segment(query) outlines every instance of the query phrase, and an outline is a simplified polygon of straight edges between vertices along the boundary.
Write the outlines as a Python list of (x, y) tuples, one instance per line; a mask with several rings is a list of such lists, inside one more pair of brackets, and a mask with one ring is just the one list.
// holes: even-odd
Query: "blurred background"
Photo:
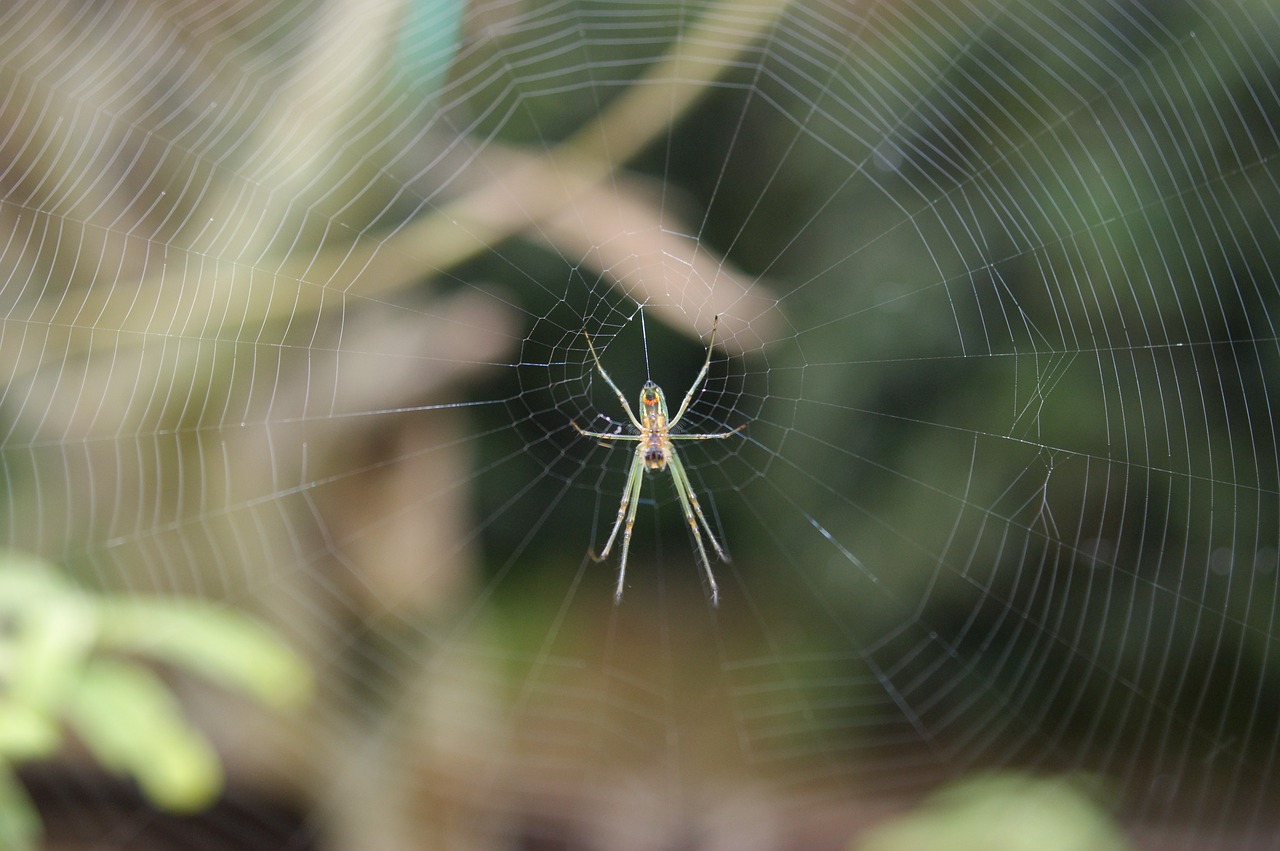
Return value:
[[(0, 533), (5, 559), (58, 579), (56, 592), (13, 583), (0, 658), (0, 835), (50, 848), (363, 849), (886, 849), (932, 847), (1280, 848), (1278, 609), (1280, 305), (1280, 12), (1271, 4), (1045, 0), (1001, 2), (299, 0), (99, 3), (65, 0), (0, 9)], [(676, 431), (740, 435), (678, 444), (691, 484), (728, 559), (711, 560), (722, 598), (713, 604), (669, 475), (645, 477), (620, 604), (613, 603), (619, 553), (595, 562), (613, 527), (635, 444), (582, 437), (573, 427), (628, 434), (628, 420), (586, 343), (634, 407), (643, 381), (657, 381), (675, 408), (703, 365), (719, 317), (709, 370)], [(180, 719), (221, 768), (198, 801), (162, 793), (191, 773), (147, 774), (173, 750), (142, 718)], [(85, 684), (108, 656), (148, 673), (103, 705)], [(112, 713), (140, 691), (160, 715)]]

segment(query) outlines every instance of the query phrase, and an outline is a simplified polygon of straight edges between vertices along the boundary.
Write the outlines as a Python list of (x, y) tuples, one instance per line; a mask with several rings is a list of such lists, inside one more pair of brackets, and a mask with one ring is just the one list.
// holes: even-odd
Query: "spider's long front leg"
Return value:
[(710, 587), (712, 605), (718, 607), (719, 591), (717, 582), (711, 569), (698, 524), (699, 520), (706, 531), (707, 537), (720, 560), (727, 562), (727, 558), (715, 537), (693, 491), (686, 472), (676, 452), (672, 448), (668, 458), (668, 463), (677, 492), (681, 502), (685, 518), (692, 531), (700, 559)]
[(668, 421), (668, 426), (674, 426), (682, 417), (706, 376), (709, 368), (719, 319), (719, 314), (714, 320), (707, 351), (707, 356), (701, 369), (688, 391), (675, 415)]
[(604, 368), (595, 349), (590, 337), (584, 328), (583, 335), (586, 340), (596, 367), (602, 377), (615, 394), (631, 422), (637, 429), (643, 431), (643, 426), (632, 410), (625, 396), (613, 381)]

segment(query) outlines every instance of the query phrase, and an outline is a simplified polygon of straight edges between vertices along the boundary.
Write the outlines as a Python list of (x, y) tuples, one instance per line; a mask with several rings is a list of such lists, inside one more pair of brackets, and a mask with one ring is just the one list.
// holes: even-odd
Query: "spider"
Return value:
[(709, 583), (712, 605), (718, 607), (719, 589), (711, 568), (699, 527), (700, 522), (718, 558), (725, 563), (728, 559), (714, 535), (694, 493), (687, 474), (673, 444), (677, 440), (726, 439), (744, 430), (746, 423), (728, 432), (672, 434), (670, 430), (678, 424), (706, 377), (711, 359), (719, 315), (713, 323), (706, 360), (674, 416), (669, 418), (664, 393), (653, 381), (646, 381), (640, 392), (639, 400), (641, 415), (636, 417), (623, 394), (604, 369), (588, 334), (583, 332), (597, 369), (604, 380), (614, 392), (638, 434), (628, 434), (587, 431), (570, 421), (580, 435), (604, 441), (629, 441), (637, 444), (612, 530), (600, 555), (589, 553), (594, 561), (607, 559), (620, 529), (625, 525), (617, 582), (614, 597), (616, 605), (622, 599), (628, 552), (637, 510), (643, 472), (670, 471), (681, 503), (684, 516), (692, 532), (701, 564)]

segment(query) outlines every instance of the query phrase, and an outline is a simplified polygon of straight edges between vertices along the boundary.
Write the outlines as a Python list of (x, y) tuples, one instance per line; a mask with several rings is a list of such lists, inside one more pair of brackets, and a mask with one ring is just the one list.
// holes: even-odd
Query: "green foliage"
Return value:
[(926, 848), (938, 851), (1079, 851), (1124, 851), (1129, 847), (1120, 831), (1100, 805), (1080, 786), (1064, 779), (1040, 779), (1017, 774), (1003, 774), (971, 778), (940, 791), (912, 814), (877, 829), (853, 847), (855, 851), (903, 851)]
[(41, 835), (37, 813), (13, 773), (15, 764), (54, 756), (70, 730), (105, 768), (133, 778), (153, 805), (181, 813), (209, 805), (220, 792), (223, 774), (211, 744), (184, 719), (179, 703), (159, 675), (130, 657), (142, 657), (186, 669), (279, 709), (299, 706), (309, 695), (312, 680), (306, 664), (264, 627), (240, 615), (209, 604), (130, 597), (96, 596), (77, 588), (50, 565), (16, 553), (0, 554), (0, 773), (0, 848), (32, 849)]

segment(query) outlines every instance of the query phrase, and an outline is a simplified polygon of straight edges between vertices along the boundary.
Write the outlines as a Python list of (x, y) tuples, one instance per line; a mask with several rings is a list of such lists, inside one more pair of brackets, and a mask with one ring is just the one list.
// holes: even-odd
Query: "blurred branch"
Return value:
[[(379, 299), (417, 283), (427, 274), (454, 267), (509, 237), (540, 225), (600, 188), (623, 164), (669, 128), (741, 54), (771, 26), (786, 5), (785, 0), (729, 0), (712, 8), (674, 44), (668, 55), (607, 106), (599, 116), (544, 156), (525, 154), (508, 157), (493, 178), (396, 233), (286, 257), (274, 270), (234, 259), (206, 264), (208, 278), (192, 285), (190, 267), (181, 263), (145, 279), (137, 288), (90, 286), (81, 295), (38, 306), (28, 322), (50, 330), (50, 344), (42, 348), (22, 347), (15, 360), (15, 373), (36, 369), (51, 354), (57, 364), (94, 349), (141, 345), (151, 338), (240, 339), (262, 325), (352, 299)], [(704, 291), (715, 296), (714, 313), (734, 308), (732, 320), (745, 321), (762, 339), (771, 339), (778, 319), (772, 298), (754, 300), (746, 314), (739, 311), (746, 283), (715, 293), (713, 289), (739, 277), (695, 241), (675, 249), (692, 269), (718, 271)], [(287, 185), (317, 186), (317, 175), (294, 175)], [(310, 63), (308, 81), (294, 88), (295, 98), (314, 87), (314, 63)], [(285, 137), (268, 128), (261, 144), (284, 145)], [(280, 121), (296, 122), (303, 110), (280, 109)], [(251, 224), (268, 235), (277, 231), (258, 216)], [(239, 228), (240, 257), (253, 240)], [(561, 225), (548, 230), (554, 240), (567, 236)], [(376, 40), (367, 26), (358, 30), (365, 42)], [(346, 18), (335, 12), (330, 22), (338, 30)], [(313, 150), (306, 161), (324, 159)]]
[(723, 315), (717, 345), (736, 354), (761, 348), (781, 334), (776, 297), (758, 280), (748, 278), (695, 237), (684, 235), (666, 223), (663, 207), (638, 179), (616, 175), (609, 185), (598, 185), (572, 199), (563, 209), (543, 222), (539, 232), (563, 254), (581, 258), (580, 263), (609, 278), (636, 303), (649, 305), (648, 314), (660, 316), (673, 327), (690, 329), (694, 336), (710, 315)]

